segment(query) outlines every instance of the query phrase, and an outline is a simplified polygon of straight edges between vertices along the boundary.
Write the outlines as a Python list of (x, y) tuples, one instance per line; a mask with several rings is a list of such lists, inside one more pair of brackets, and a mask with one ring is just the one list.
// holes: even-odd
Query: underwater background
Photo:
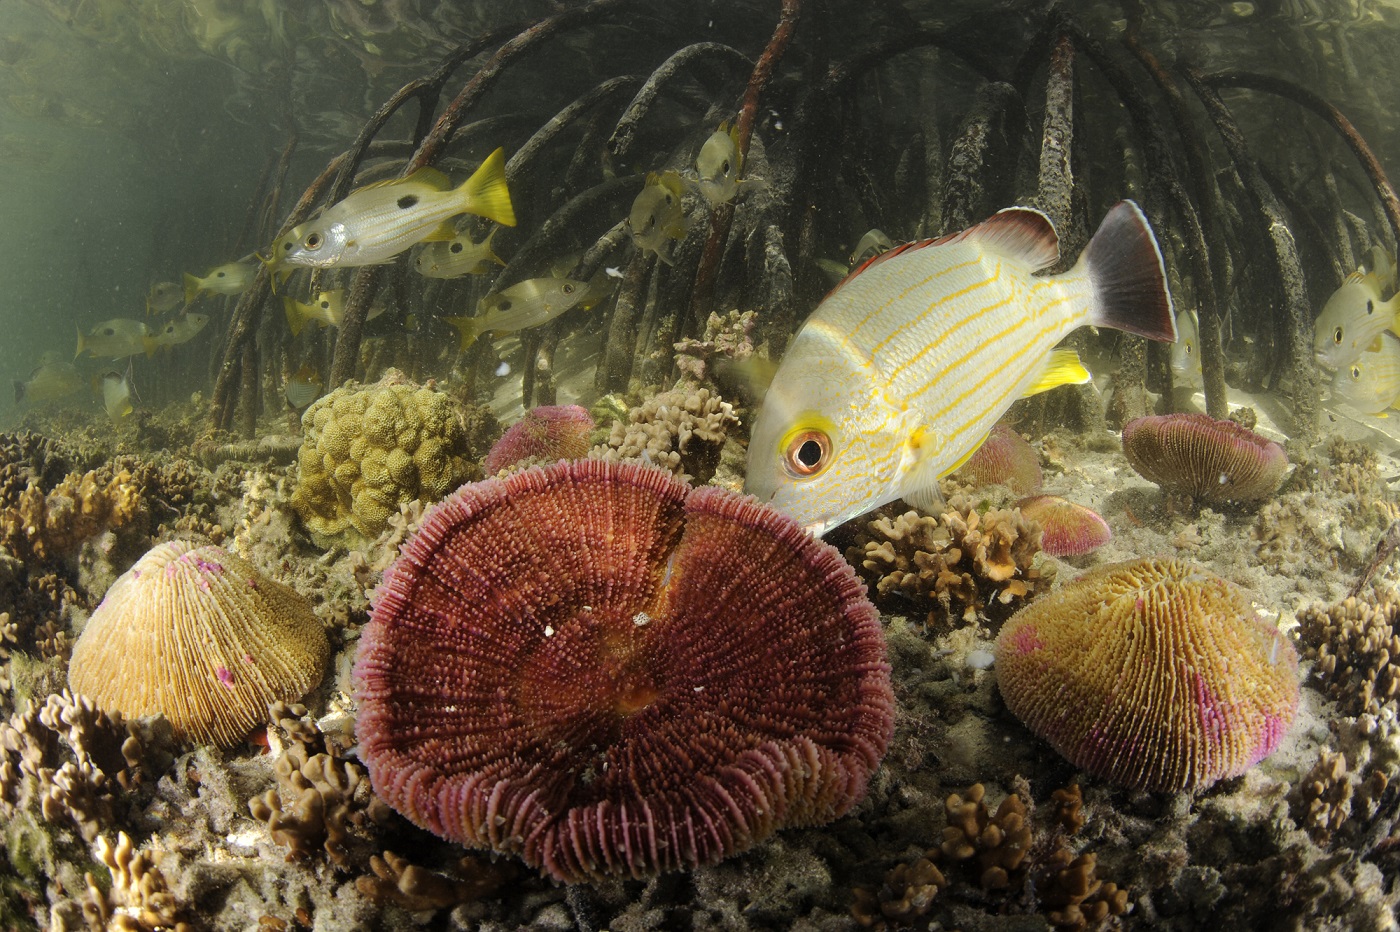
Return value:
[(1400, 290), (1397, 286), (1400, 8), (1387, 2), (529, 2), (369, 0), (11, 0), (0, 7), (0, 593), (0, 929), (1396, 929), (1400, 895), (1400, 576), (1392, 556), (1400, 544)]

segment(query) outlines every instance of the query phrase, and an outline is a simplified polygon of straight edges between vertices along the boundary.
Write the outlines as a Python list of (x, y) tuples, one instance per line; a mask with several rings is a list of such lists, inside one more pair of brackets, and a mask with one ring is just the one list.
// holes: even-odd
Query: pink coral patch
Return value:
[(1040, 524), (1042, 528), (1042, 550), (1050, 555), (1059, 557), (1083, 555), (1098, 549), (1112, 538), (1111, 530), (1103, 518), (1090, 509), (1054, 495), (1039, 495), (1023, 499), (1016, 504), (1023, 516)]
[(540, 406), (530, 410), (493, 445), (485, 460), (484, 467), (487, 475), (494, 475), (505, 468), (533, 458), (553, 460), (581, 458), (587, 454), (589, 447), (588, 439), (595, 422), (584, 408), (574, 405), (564, 406)]

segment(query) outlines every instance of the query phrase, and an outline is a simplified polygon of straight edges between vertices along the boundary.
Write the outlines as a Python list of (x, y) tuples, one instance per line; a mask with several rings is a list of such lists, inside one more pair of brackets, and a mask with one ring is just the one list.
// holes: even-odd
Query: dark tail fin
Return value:
[(1172, 302), (1169, 295), (1163, 258), (1149, 223), (1137, 205), (1132, 200), (1123, 200), (1111, 209), (1088, 244), (1078, 262), (1090, 279), (1094, 293), (1094, 303), (1089, 322), (1096, 326), (1113, 328), (1160, 341), (1175, 342), (1176, 334)]
[(20, 404), (23, 400), (25, 392), (25, 384), (19, 380), (13, 380), (15, 400), (16, 405)]

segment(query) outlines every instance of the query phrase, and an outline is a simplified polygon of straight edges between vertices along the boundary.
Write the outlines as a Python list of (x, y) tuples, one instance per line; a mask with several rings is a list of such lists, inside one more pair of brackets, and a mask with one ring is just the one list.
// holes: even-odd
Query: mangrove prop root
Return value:
[(1074, 68), (1075, 48), (1068, 36), (1062, 34), (1054, 44), (1050, 58), (1046, 84), (1043, 131), (1039, 164), (1039, 183), (1035, 206), (1047, 214), (1060, 236), (1060, 266), (1065, 264), (1068, 256), (1077, 256), (1081, 244), (1073, 241), (1078, 238), (1072, 214), (1072, 195), (1074, 180), (1071, 160), (1074, 132)]
[[(753, 70), (747, 86), (737, 122), (736, 147), (740, 163), (747, 155), (761, 98), (791, 39), (802, 9), (802, 0), (782, 0), (780, 19), (773, 34)], [(688, 319), (702, 327), (710, 312), (718, 263), (732, 222), (734, 209), (731, 201), (718, 206), (711, 216), (710, 230), (696, 275)]]
[(1228, 71), (1199, 76), (1202, 83), (1216, 89), (1234, 87), (1266, 92), (1291, 100), (1320, 116), (1341, 136), (1363, 167), (1380, 201), (1396, 242), (1400, 244), (1400, 201), (1379, 160), (1356, 128), (1339, 109), (1316, 93), (1282, 78), (1237, 71)]
[(613, 96), (636, 85), (640, 79), (635, 76), (624, 75), (607, 79), (569, 104), (537, 130), (526, 143), (511, 156), (506, 165), (506, 174), (513, 187), (526, 173), (537, 157), (563, 131), (573, 124), (579, 117)]
[(656, 261), (651, 254), (635, 249), (623, 278), (616, 300), (602, 354), (602, 360), (595, 374), (595, 385), (601, 394), (625, 390), (631, 377), (634, 358), (638, 348), (636, 343), (637, 329), (634, 325), (639, 307), (645, 302), (650, 268)]
[(1278, 269), (1278, 281), (1287, 318), (1284, 339), (1287, 372), (1290, 377), (1289, 393), (1292, 397), (1295, 422), (1291, 437), (1305, 441), (1312, 439), (1317, 433), (1316, 412), (1319, 380), (1312, 348), (1312, 319), (1305, 281), (1293, 235), (1287, 225), (1282, 206), (1249, 153), (1243, 137), (1229, 109), (1197, 70), (1186, 68), (1184, 74), (1215, 125), (1257, 212)]
[(666, 85), (693, 62), (705, 58), (723, 60), (752, 69), (753, 63), (746, 55), (725, 44), (712, 42), (701, 42), (684, 47), (673, 54), (654, 70), (637, 92), (613, 131), (606, 148), (613, 159), (620, 160), (625, 158), (636, 136), (637, 129)]
[(986, 177), (992, 161), (991, 153), (994, 148), (1000, 148), (997, 137), (1002, 135), (1002, 123), (1008, 106), (1017, 99), (1016, 90), (1008, 83), (994, 82), (983, 86), (978, 92), (957, 136), (950, 148), (942, 208), (942, 232), (966, 228), (986, 215)]

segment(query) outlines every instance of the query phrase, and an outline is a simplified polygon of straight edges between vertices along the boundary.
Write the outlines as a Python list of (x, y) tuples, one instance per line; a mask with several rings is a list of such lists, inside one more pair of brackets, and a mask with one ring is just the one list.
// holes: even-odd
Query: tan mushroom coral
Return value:
[(115, 582), (86, 626), (73, 651), (68, 681), (75, 692), (89, 696), (105, 711), (120, 711), (128, 717), (163, 713), (178, 735), (203, 743), (230, 747), (264, 720), (269, 702), (296, 699), (319, 683), (328, 653), (327, 636), (308, 603), (290, 588), (266, 577), (253, 565), (216, 546), (197, 547), (186, 541), (158, 544)]

